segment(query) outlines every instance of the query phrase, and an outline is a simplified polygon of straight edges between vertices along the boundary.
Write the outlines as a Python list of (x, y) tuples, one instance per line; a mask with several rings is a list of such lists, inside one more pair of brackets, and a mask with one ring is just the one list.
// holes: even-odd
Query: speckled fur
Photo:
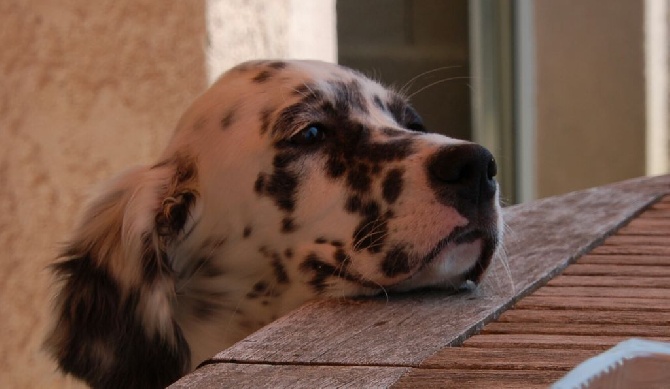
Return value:
[(155, 165), (133, 169), (106, 185), (93, 200), (61, 258), (53, 267), (58, 280), (54, 325), (45, 344), (62, 369), (97, 387), (160, 387), (169, 384), (217, 352), (312, 298), (373, 295), (382, 291), (401, 291), (424, 287), (454, 288), (467, 281), (478, 282), (497, 248), (501, 234), (495, 164), (489, 153), (477, 145), (426, 132), (417, 113), (397, 94), (353, 71), (336, 65), (310, 61), (254, 61), (229, 70), (185, 112), (168, 147)]

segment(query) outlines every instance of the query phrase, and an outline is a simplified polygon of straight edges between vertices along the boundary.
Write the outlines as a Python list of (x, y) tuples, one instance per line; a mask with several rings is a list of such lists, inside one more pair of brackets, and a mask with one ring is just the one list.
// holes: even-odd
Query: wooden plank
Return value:
[(620, 311), (612, 311), (556, 310), (518, 309), (513, 309), (505, 312), (497, 319), (497, 323), (534, 323), (538, 322), (543, 323), (561, 323), (559, 324), (571, 323), (578, 324), (599, 323), (604, 326), (611, 325), (633, 325), (670, 326), (670, 312), (642, 312)]
[(595, 276), (614, 276), (625, 275), (631, 277), (657, 277), (670, 278), (670, 266), (642, 266), (632, 265), (628, 266), (618, 265), (605, 265), (581, 263), (577, 262), (566, 269), (561, 275), (572, 276)]
[(175, 389), (256, 388), (260, 389), (265, 388), (271, 389), (280, 388), (306, 389), (321, 388), (349, 388), (356, 389), (365, 387), (372, 388), (382, 388), (390, 386), (410, 369), (402, 367), (325, 366), (279, 365), (218, 363), (206, 365), (196, 370), (169, 387)]
[(650, 218), (645, 218), (632, 220), (628, 226), (635, 229), (666, 229), (670, 223), (670, 221), (666, 218), (656, 218), (648, 217)]
[(568, 298), (562, 297), (537, 296), (531, 295), (521, 300), (515, 307), (517, 309), (579, 309), (593, 311), (600, 310), (639, 311), (658, 311), (665, 312), (670, 311), (670, 300), (658, 299), (651, 300), (639, 298), (605, 297), (572, 297)]
[(383, 299), (365, 300), (315, 301), (276, 321), (216, 356), (214, 360), (229, 361), (258, 361), (329, 364), (395, 365), (416, 366), (424, 360), (446, 346), (458, 344), (517, 300), (546, 282), (578, 257), (599, 244), (603, 238), (621, 226), (670, 188), (670, 175), (652, 179), (643, 179), (569, 194), (505, 209), (505, 219), (510, 231), (506, 237), (506, 250), (508, 254), (510, 275), (515, 287), (507, 286), (506, 272), (499, 260), (495, 262), (489, 276), (475, 293), (452, 296), (438, 293), (420, 293)]
[(633, 224), (632, 222), (626, 226), (622, 227), (617, 233), (623, 235), (644, 235), (667, 236), (670, 234), (670, 220), (667, 226), (661, 226), (638, 223)]
[[(571, 336), (561, 335), (527, 334), (492, 334), (488, 335), (479, 335), (469, 339), (464, 342), (463, 347), (492, 348), (536, 348), (559, 349), (604, 350), (608, 349), (620, 342), (630, 337), (626, 336), (585, 336), (575, 335)], [(670, 340), (670, 334), (669, 336), (648, 338), (653, 340), (666, 341)]]
[(460, 369), (476, 369), (483, 370), (487, 369), (504, 370), (569, 370), (583, 361), (597, 354), (592, 350), (576, 350), (521, 348), (486, 348), (464, 347), (449, 347), (441, 350), (436, 354), (422, 363), (421, 368), (429, 368), (434, 369), (438, 368), (455, 370)]
[(641, 236), (614, 235), (606, 239), (603, 243), (605, 245), (609, 245), (616, 246), (614, 245), (635, 246), (651, 246), (670, 247), (670, 238), (668, 235), (662, 236), (645, 235)]
[(615, 287), (645, 287), (670, 289), (670, 278), (666, 277), (650, 277), (628, 276), (609, 275), (605, 277), (598, 275), (587, 276), (581, 275), (572, 276), (568, 275), (562, 275), (549, 281), (547, 285), (556, 286), (592, 286)]
[(561, 286), (547, 285), (532, 294), (536, 297), (544, 296), (561, 297), (596, 297), (619, 298), (623, 297), (647, 299), (657, 299), (670, 300), (670, 291), (666, 288), (628, 287), (610, 287), (588, 286)]
[(492, 388), (501, 389), (546, 389), (549, 385), (562, 377), (565, 373), (561, 371), (528, 371), (512, 370), (508, 371), (492, 370), (453, 370), (431, 369), (412, 369), (409, 373), (401, 378), (392, 388), (397, 389), (436, 388), (436, 389), (449, 388), (488, 389)]
[[(659, 266), (670, 266), (670, 256), (637, 255), (602, 255), (588, 254), (579, 258), (576, 263), (583, 264), (597, 264), (601, 265), (605, 264), (614, 265)], [(668, 235), (670, 238), (670, 231)]]
[(653, 255), (670, 256), (670, 247), (656, 246), (617, 246), (603, 245), (596, 248), (591, 252), (594, 254), (608, 254), (631, 255)]
[[(667, 223), (670, 223), (670, 216), (668, 214), (666, 209), (658, 209), (648, 208), (645, 212), (641, 217), (645, 220), (653, 220), (657, 223), (663, 226), (663, 228), (667, 228)], [(645, 224), (642, 221), (641, 224)]]
[(667, 326), (659, 325), (628, 324), (622, 325), (605, 325), (593, 321), (587, 324), (569, 323), (545, 323), (541, 322), (531, 323), (511, 323), (497, 322), (489, 323), (483, 330), (481, 334), (535, 334), (558, 335), (566, 335), (568, 336), (577, 335), (620, 336), (625, 337), (657, 337), (670, 336), (670, 330)]

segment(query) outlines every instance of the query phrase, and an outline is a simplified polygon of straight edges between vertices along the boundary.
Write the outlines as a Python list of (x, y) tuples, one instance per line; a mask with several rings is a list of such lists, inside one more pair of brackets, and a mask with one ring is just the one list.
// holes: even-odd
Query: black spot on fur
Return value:
[(371, 172), (375, 177), (381, 173), (382, 169), (381, 165), (377, 163), (373, 164)]
[(382, 215), (380, 205), (374, 201), (369, 201), (360, 205), (358, 212), (363, 218), (354, 231), (353, 236), (353, 246), (356, 251), (367, 250), (372, 253), (376, 253), (381, 252), (388, 233), (388, 221), (394, 214), (389, 210)]
[(265, 109), (261, 110), (259, 120), (261, 124), (260, 128), (261, 130), (261, 134), (266, 134), (269, 129), (270, 126), (273, 109), (269, 108), (263, 108)]
[(281, 226), (281, 232), (284, 233), (290, 233), (294, 232), (297, 228), (297, 224), (296, 226), (295, 221), (292, 217), (284, 217), (286, 218), (282, 219)]
[(269, 67), (276, 70), (280, 70), (285, 68), (289, 65), (285, 62), (281, 61), (273, 61), (269, 63), (268, 66)]
[(319, 237), (315, 239), (315, 243), (318, 244), (325, 244), (327, 241), (328, 240), (324, 237)]
[[(149, 336), (137, 314), (141, 294), (137, 289), (122, 293), (121, 288), (110, 276), (106, 270), (95, 265), (94, 260), (87, 255), (73, 257), (52, 267), (64, 284), (60, 297), (63, 305), (59, 309), (57, 323), (47, 342), (47, 346), (56, 358), (61, 369), (82, 379), (92, 386), (102, 388), (155, 388), (168, 386), (188, 371), (190, 363), (190, 353), (188, 345), (176, 323), (172, 323), (175, 344), (171, 344), (164, 338), (157, 334)], [(101, 357), (100, 348), (104, 349), (111, 358)]]
[(236, 108), (232, 108), (227, 112), (221, 120), (221, 128), (224, 130), (228, 129), (234, 122), (236, 113)]
[(370, 170), (368, 166), (363, 164), (357, 164), (356, 166), (352, 167), (349, 171), (347, 175), (347, 183), (350, 188), (356, 191), (361, 192), (367, 192), (370, 188), (371, 179), (370, 176)]
[(302, 271), (313, 273), (313, 278), (308, 282), (314, 289), (318, 293), (322, 293), (326, 287), (325, 281), (330, 277), (335, 275), (336, 271), (335, 267), (323, 261), (314, 253), (310, 253), (303, 262), (300, 267)]
[(368, 201), (368, 202), (364, 204), (361, 210), (362, 215), (363, 215), (370, 219), (374, 219), (379, 218), (381, 211), (380, 204), (374, 201)]
[(256, 292), (265, 292), (268, 288), (269, 287), (268, 283), (263, 281), (259, 281), (253, 286), (253, 290)]
[(297, 191), (298, 181), (296, 175), (285, 170), (281, 169), (277, 169), (269, 178), (268, 182), (266, 182), (264, 193), (274, 199), (279, 208), (285, 211), (292, 212), (295, 207), (295, 198)]
[(269, 288), (269, 284), (264, 281), (260, 281), (255, 284), (254, 284), (253, 288), (251, 292), (247, 293), (246, 297), (250, 299), (254, 299), (259, 297), (262, 296), (267, 296), (268, 294)]
[(263, 194), (265, 188), (265, 184), (266, 176), (265, 174), (261, 172), (258, 176), (254, 184), (254, 191), (259, 195)]
[(336, 262), (342, 264), (347, 260), (348, 256), (345, 251), (341, 248), (337, 248), (339, 249), (335, 250), (333, 257)]
[(290, 282), (289, 277), (287, 272), (279, 256), (280, 255), (275, 255), (272, 260), (272, 264), (273, 270), (277, 283), (282, 284), (286, 284)]
[(346, 165), (342, 159), (331, 155), (327, 162), (327, 173), (329, 177), (333, 178), (337, 178), (343, 175), (346, 170)]
[(394, 277), (401, 274), (406, 274), (411, 271), (409, 255), (407, 253), (402, 247), (394, 247), (387, 253), (381, 265), (381, 269), (384, 274), (388, 277)]
[(414, 143), (412, 139), (408, 138), (398, 139), (380, 143), (371, 143), (362, 149), (363, 151), (369, 161), (376, 162), (389, 162), (402, 160), (414, 153), (413, 147)]
[(344, 243), (338, 240), (334, 240), (329, 243), (334, 247), (343, 247), (344, 245)]
[(355, 229), (353, 235), (353, 246), (356, 251), (368, 250), (373, 253), (377, 253), (381, 251), (387, 235), (388, 235), (388, 224), (386, 218), (364, 218)]
[(328, 83), (334, 93), (335, 107), (338, 111), (344, 114), (348, 114), (351, 109), (357, 110), (366, 114), (368, 113), (368, 109), (365, 98), (361, 90), (362, 86), (358, 80), (355, 79), (349, 82), (337, 81), (332, 81)]
[(273, 160), (273, 165), (275, 168), (282, 169), (287, 167), (293, 162), (298, 159), (300, 155), (298, 153), (286, 152), (281, 152), (276, 154)]
[(355, 195), (348, 197), (346, 204), (345, 205), (345, 210), (350, 213), (356, 213), (361, 209), (362, 205), (362, 201), (360, 197)]
[(402, 169), (391, 169), (386, 175), (382, 184), (382, 193), (383, 197), (389, 204), (393, 204), (398, 198), (402, 192), (404, 183), (403, 178), (403, 173)]
[(252, 227), (250, 226), (246, 226), (243, 231), (243, 238), (247, 238), (251, 235), (252, 231)]
[(284, 255), (287, 259), (291, 259), (292, 258), (294, 254), (292, 249), (288, 248), (284, 251)]
[(273, 75), (274, 74), (272, 71), (268, 70), (262, 70), (262, 71), (252, 78), (252, 81), (256, 83), (264, 83), (270, 79)]

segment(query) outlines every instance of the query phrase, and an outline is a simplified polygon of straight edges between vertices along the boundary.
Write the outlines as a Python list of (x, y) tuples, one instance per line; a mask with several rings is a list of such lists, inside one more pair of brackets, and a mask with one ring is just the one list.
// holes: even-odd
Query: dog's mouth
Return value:
[(476, 285), (480, 283), (486, 270), (490, 264), (498, 246), (499, 238), (496, 229), (483, 229), (466, 226), (455, 230), (448, 236), (439, 241), (433, 248), (419, 260), (420, 265), (409, 277), (392, 285), (391, 290), (401, 292), (418, 289), (459, 289), (469, 281)]

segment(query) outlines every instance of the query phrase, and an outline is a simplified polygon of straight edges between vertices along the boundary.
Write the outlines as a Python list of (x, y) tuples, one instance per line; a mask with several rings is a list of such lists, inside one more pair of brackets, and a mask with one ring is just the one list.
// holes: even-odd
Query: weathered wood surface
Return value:
[[(536, 371), (524, 369), (514, 369), (516, 376), (507, 381), (501, 378), (507, 370), (483, 371), (480, 378), (472, 376), (473, 370), (445, 370), (441, 368), (425, 369), (424, 364), (449, 346), (458, 345), (520, 299), (548, 281), (581, 255), (600, 245), (610, 234), (664, 194), (670, 193), (670, 176), (636, 180), (561, 196), (507, 209), (504, 215), (510, 231), (506, 238), (510, 274), (498, 260), (481, 286), (473, 293), (453, 295), (433, 292), (364, 300), (317, 301), (308, 304), (271, 324), (213, 358), (204, 377), (216, 374), (218, 387), (244, 387), (234, 371), (253, 371), (253, 387), (279, 374), (284, 378), (276, 386), (292, 381), (291, 387), (314, 387), (301, 378), (318, 367), (329, 367), (333, 372), (321, 376), (322, 381), (330, 378), (330, 374), (347, 376), (348, 369), (355, 366), (384, 368), (390, 383), (402, 375), (406, 368), (415, 367), (398, 382), (400, 388), (413, 376), (419, 386), (429, 385), (431, 377), (439, 377), (441, 387), (449, 382), (459, 386), (484, 377), (499, 377), (496, 387), (513, 386), (526, 375), (527, 388), (540, 379)], [(653, 246), (640, 245), (632, 248), (621, 241), (598, 247), (598, 256), (656, 256), (655, 263), (629, 265), (636, 275), (618, 273), (618, 277), (628, 277), (630, 287), (641, 280), (663, 280), (668, 285), (665, 275), (648, 270), (652, 267), (662, 267), (659, 258), (666, 257), (668, 247), (651, 237), (658, 234), (646, 234), (643, 238), (655, 242)], [(500, 343), (500, 347), (542, 348), (563, 335), (543, 334), (528, 334), (514, 342), (503, 342), (504, 334), (487, 334), (479, 342), (486, 347)], [(525, 312), (553, 312), (559, 301), (552, 303), (549, 295), (549, 302), (519, 302)], [(584, 342), (581, 348), (600, 350), (617, 336)], [(662, 206), (654, 207), (653, 227), (663, 227), (667, 225)], [(561, 312), (568, 318), (570, 312), (584, 313), (590, 300), (583, 300)], [(667, 320), (667, 301), (656, 299), (655, 313)], [(569, 278), (585, 280), (599, 277), (589, 275), (590, 268)], [(613, 263), (587, 263), (582, 266), (606, 266), (596, 270), (604, 273)], [(617, 322), (635, 324), (628, 312), (617, 310), (625, 315)], [(182, 379), (176, 387), (213, 387), (196, 383), (184, 384)], [(603, 300), (598, 308), (601, 313), (614, 309)], [(548, 370), (543, 379), (556, 376), (557, 370)], [(634, 303), (621, 296), (632, 311)], [(663, 289), (662, 282), (652, 283), (654, 288)], [(663, 325), (649, 319), (649, 326)], [(257, 371), (258, 366), (269, 366)], [(565, 300), (566, 295), (555, 298)]]
[[(664, 234), (638, 234), (626, 227), (621, 232), (607, 239), (594, 252), (603, 252), (602, 247), (615, 245), (639, 253), (628, 256), (619, 254), (585, 255), (546, 285), (521, 300), (497, 320), (485, 326), (481, 333), (470, 338), (460, 347), (443, 349), (401, 378), (393, 387), (425, 387), (429, 385), (442, 386), (453, 369), (469, 370), (470, 387), (498, 387), (498, 380), (505, 382), (514, 379), (516, 370), (534, 371), (533, 382), (518, 382), (517, 388), (547, 387), (561, 375), (583, 361), (631, 337), (670, 341), (670, 255), (651, 254), (646, 260), (636, 249), (642, 247), (670, 248), (670, 229)], [(633, 220), (635, 225), (644, 226), (651, 220), (670, 220), (670, 195)], [(596, 285), (592, 282), (578, 282), (584, 280), (617, 278), (617, 274), (626, 274), (626, 283), (609, 282)]]
[(252, 388), (256, 389), (295, 388), (348, 388), (357, 389), (365, 387), (372, 388), (382, 388), (391, 386), (398, 378), (409, 370), (408, 368), (387, 367), (341, 366), (310, 366), (288, 365), (246, 364), (232, 364), (212, 364), (204, 366), (172, 385), (171, 388)]

